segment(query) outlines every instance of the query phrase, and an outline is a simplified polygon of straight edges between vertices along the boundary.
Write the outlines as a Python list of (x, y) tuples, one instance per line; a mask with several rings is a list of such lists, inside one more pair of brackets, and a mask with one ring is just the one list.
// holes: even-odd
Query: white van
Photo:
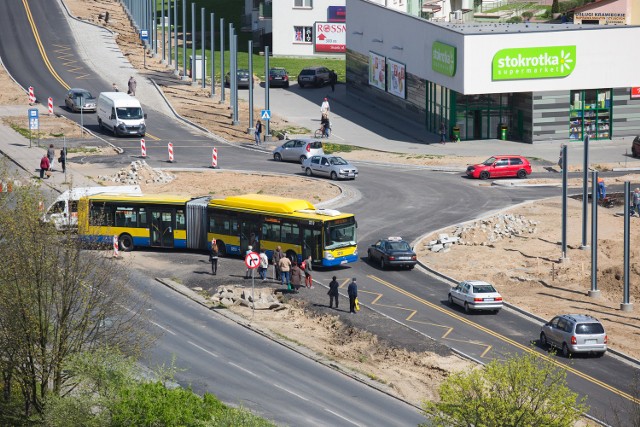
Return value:
[(98, 124), (101, 129), (106, 128), (112, 131), (115, 136), (134, 135), (142, 137), (145, 135), (146, 129), (145, 119), (146, 115), (143, 111), (140, 102), (135, 98), (123, 92), (101, 92), (98, 98), (97, 106)]
[(64, 191), (47, 210), (42, 219), (43, 222), (52, 222), (58, 231), (77, 229), (77, 205), (80, 198), (98, 194), (118, 194), (141, 195), (142, 193), (140, 186), (134, 185), (129, 186), (115, 186), (93, 187), (81, 187)]

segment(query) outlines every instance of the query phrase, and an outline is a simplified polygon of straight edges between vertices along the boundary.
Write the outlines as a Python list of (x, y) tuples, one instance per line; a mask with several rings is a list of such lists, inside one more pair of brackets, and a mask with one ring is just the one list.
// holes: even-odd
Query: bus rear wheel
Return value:
[(127, 234), (123, 234), (121, 235), (120, 235), (118, 240), (120, 249), (125, 252), (128, 252), (132, 251), (134, 247), (133, 240), (131, 236)]

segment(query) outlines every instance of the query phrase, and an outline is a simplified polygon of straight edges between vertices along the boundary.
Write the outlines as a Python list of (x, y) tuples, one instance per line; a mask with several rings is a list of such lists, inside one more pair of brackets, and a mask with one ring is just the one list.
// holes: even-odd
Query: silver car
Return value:
[(574, 353), (593, 353), (599, 356), (603, 356), (607, 349), (608, 338), (601, 322), (594, 317), (588, 315), (574, 314), (563, 314), (555, 317), (550, 321), (543, 325), (540, 335), (540, 346), (545, 347), (550, 345), (561, 350), (563, 356), (567, 357)]
[(304, 162), (306, 159), (316, 155), (325, 155), (322, 146), (322, 142), (311, 138), (300, 138), (298, 139), (289, 140), (273, 151), (273, 157), (275, 161), (280, 161), (284, 160)]
[(492, 311), (497, 314), (503, 306), (503, 300), (501, 296), (492, 285), (483, 281), (472, 280), (460, 282), (456, 287), (450, 289), (448, 296), (448, 301), (450, 305), (456, 304), (462, 306), (467, 313), (473, 310), (483, 310)]
[(65, 99), (65, 104), (67, 108), (74, 112), (78, 112), (81, 110), (84, 112), (96, 112), (97, 107), (96, 100), (90, 92), (84, 89), (78, 88), (71, 88), (67, 93)]
[(307, 176), (311, 176), (315, 175), (329, 177), (333, 180), (342, 179), (355, 179), (358, 174), (358, 169), (347, 161), (341, 157), (330, 155), (317, 155), (306, 159), (302, 164), (302, 169)]

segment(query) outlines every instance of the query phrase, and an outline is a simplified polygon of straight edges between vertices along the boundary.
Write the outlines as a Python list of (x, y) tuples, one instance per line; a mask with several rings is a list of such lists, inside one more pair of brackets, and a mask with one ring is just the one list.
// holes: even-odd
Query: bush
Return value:
[(510, 18), (505, 22), (510, 23), (520, 23), (524, 20), (522, 18), (518, 16), (515, 16)]
[(529, 11), (526, 11), (521, 14), (521, 15), (523, 19), (531, 19), (533, 16), (533, 12)]

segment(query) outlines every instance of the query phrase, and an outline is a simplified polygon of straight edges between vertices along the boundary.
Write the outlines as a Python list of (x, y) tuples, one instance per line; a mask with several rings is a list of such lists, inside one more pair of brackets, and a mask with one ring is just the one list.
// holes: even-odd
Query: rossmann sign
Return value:
[(554, 78), (561, 78), (569, 76), (573, 71), (576, 65), (576, 46), (549, 46), (547, 47), (517, 48), (503, 49), (497, 52), (494, 57), (492, 63), (492, 78), (494, 81), (499, 80), (512, 80), (531, 79)]
[(346, 23), (316, 22), (314, 26), (315, 34), (315, 52), (342, 53), (346, 52)]

